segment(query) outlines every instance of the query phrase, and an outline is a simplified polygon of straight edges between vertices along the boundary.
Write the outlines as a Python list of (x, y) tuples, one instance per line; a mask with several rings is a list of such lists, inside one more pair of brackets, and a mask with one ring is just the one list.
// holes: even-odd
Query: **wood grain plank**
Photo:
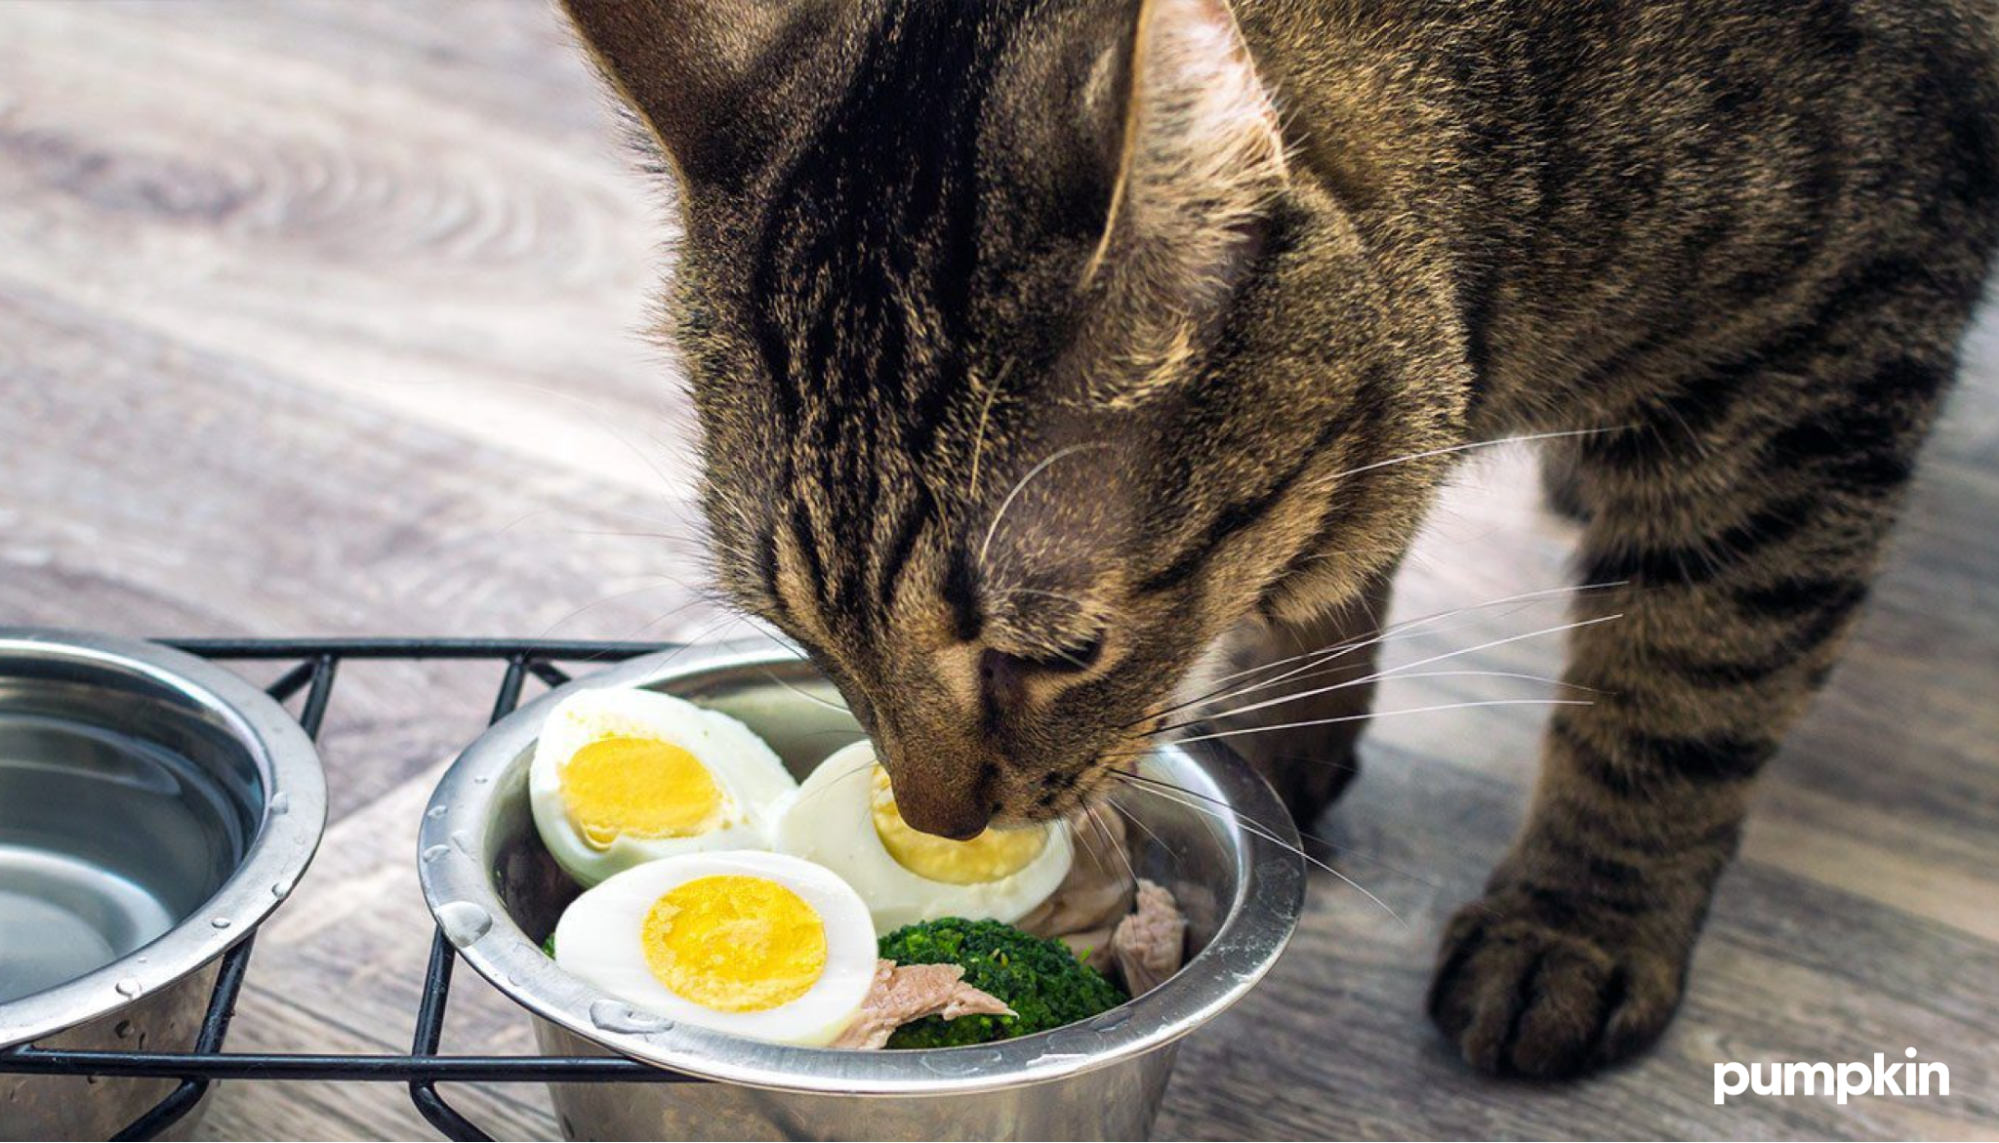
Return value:
[[(253, 18), (178, 20), (179, 5), (148, 8), (33, 2), (0, 8), (0, 108), (0, 233), (61, 238), (10, 244), (6, 268), (51, 294), (106, 309), (185, 344), (282, 369), (290, 379), (381, 406), (409, 419), (648, 491), (685, 487), (685, 451), (662, 442), (682, 406), (654, 351), (641, 340), (663, 227), (606, 125), (564, 145), (453, 90), (425, 85), (433, 53), (420, 43), (382, 54), (369, 69), (318, 51), (328, 21), (350, 23), (349, 40), (379, 17), (401, 25), (397, 5), (339, 5), (309, 10), (320, 19), (275, 43), (231, 31), (278, 22)], [(511, 36), (470, 40), (467, 51), (501, 38), (485, 86), (503, 89), (524, 42), (548, 44), (541, 58), (573, 105), (598, 106), (575, 51), (564, 50), (552, 10), (536, 5), (480, 4), (458, 9), (466, 25), (510, 25)]]
[[(535, 0), (134, 3), (0, 3), (0, 617), (138, 633), (698, 634), (719, 622), (692, 587), (702, 579), (687, 512), (689, 414), (670, 365), (640, 337), (667, 239), (655, 189), (633, 178), (600, 96), (548, 5)], [(1336, 864), (1397, 914), (1320, 874), (1293, 951), (1243, 1004), (1188, 1040), (1159, 1125), (1165, 1137), (1974, 1137), (1999, 1135), (1999, 710), (1999, 312), (1988, 311), (1848, 660), (1769, 771), (1739, 865), (1722, 883), (1681, 1018), (1652, 1056), (1576, 1086), (1538, 1087), (1479, 1079), (1455, 1063), (1419, 1016), (1435, 932), (1506, 845), (1527, 803), (1545, 710), (1491, 706), (1381, 720), (1368, 735), (1364, 779), (1319, 827), (1340, 849)], [(232, 1042), (243, 1049), (393, 1051), (406, 1047), (430, 925), (414, 883), (414, 825), (439, 766), (484, 722), (491, 670), (467, 665), (350, 665), (324, 739), (337, 816), (317, 864), (263, 935)], [(1392, 616), (1399, 621), (1565, 584), (1576, 531), (1536, 506), (1531, 452), (1515, 446), (1465, 464), (1409, 562)], [(1953, 1097), (1928, 1103), (1754, 1098), (1715, 1108), (1709, 1096), (1715, 1061), (1857, 1058), (1908, 1043), (1953, 1067)], [(428, 1137), (396, 1085), (227, 1084), (208, 1126), (218, 1139)], [(1465, 613), (1394, 642), (1387, 662), (1402, 666), (1562, 622), (1563, 600)], [(520, 1012), (475, 976), (460, 976), (446, 1048), (522, 1052), (530, 1047)], [(452, 1097), (505, 1135), (535, 1139), (554, 1130), (542, 1092), (519, 1086), (459, 1090)], [(1390, 681), (1382, 710), (1551, 693), (1519, 681), (1434, 676)], [(1560, 636), (1490, 646), (1436, 666), (1541, 674), (1560, 669)]]
[[(0, 452), (13, 460), (0, 558), (0, 611), (13, 621), (152, 634), (399, 632), (673, 638), (711, 628), (716, 617), (691, 587), (700, 576), (687, 543), (620, 534), (653, 531), (661, 505), (617, 486), (600, 487), (292, 384), (284, 379), (47, 297), (0, 276), (0, 370), (26, 399), (22, 416), (0, 418)], [(463, 668), (435, 663), (353, 680), (366, 719), (333, 728), (324, 747), (330, 759), (359, 761), (332, 794), (335, 816), (367, 802), (476, 732), (488, 685), (468, 686)], [(466, 719), (454, 725), (435, 714), (456, 705)]]

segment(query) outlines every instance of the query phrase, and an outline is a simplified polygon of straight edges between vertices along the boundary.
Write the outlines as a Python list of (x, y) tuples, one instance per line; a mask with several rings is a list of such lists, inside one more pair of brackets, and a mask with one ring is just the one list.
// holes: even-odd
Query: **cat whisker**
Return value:
[(1385, 639), (1387, 635), (1377, 635), (1369, 638), (1326, 645), (1311, 651), (1222, 676), (1222, 680), (1234, 679), (1283, 666), (1304, 659), (1314, 659), (1282, 675), (1237, 689), (1221, 687), (1192, 698), (1176, 701), (1149, 711), (1140, 717), (1122, 725), (1118, 729), (1126, 729), (1207, 703), (1219, 701), (1283, 682), (1303, 671), (1310, 670), (1353, 651)]
[(1626, 581), (1611, 581), (1590, 584), (1535, 590), (1430, 613), (1381, 628), (1342, 643), (1330, 644), (1281, 659), (1236, 671), (1209, 681), (1223, 682), (1269, 670), (1331, 652), (1343, 652), (1365, 645), (1376, 639), (1385, 639), (1415, 632), (1436, 623), (1492, 608), (1514, 604), (1526, 604), (1546, 598), (1574, 593), (1579, 594), (1622, 585)]
[[(1271, 701), (1267, 705), (1278, 705), (1292, 698), (1300, 698), (1369, 684), (1390, 679), (1473, 677), (1507, 678), (1543, 683), (1585, 693), (1601, 695), (1605, 691), (1554, 677), (1523, 672), (1483, 669), (1458, 669), (1423, 672), (1411, 671), (1406, 667), (1395, 667), (1374, 672), (1311, 691), (1303, 691)], [(1308, 679), (1360, 668), (1361, 664), (1348, 664), (1308, 672), (1296, 678)], [(1206, 712), (1180, 726), (1229, 717), (1237, 711)], [(1171, 730), (1175, 725), (1158, 728), (1155, 733)], [(1245, 693), (1259, 688), (1245, 688)]]
[(877, 764), (871, 756), (867, 761), (860, 763), (845, 770), (825, 785), (807, 794), (802, 795), (792, 804), (793, 809), (836, 788), (847, 779)]
[[(1367, 662), (1339, 663), (1329, 666), (1322, 665), (1342, 655), (1330, 655), (1319, 663), (1307, 664), (1269, 681), (1241, 688), (1202, 702), (1215, 703), (1269, 689), (1287, 681), (1301, 681), (1349, 672), (1369, 669)], [(1338, 686), (1360, 685), (1378, 679), (1383, 676), (1377, 673), (1365, 677), (1347, 680)], [(1185, 706), (1162, 712), (1158, 717), (1185, 711)], [(1376, 642), (1371, 640), (1366, 644), (1347, 647), (1348, 652)], [(1385, 637), (1377, 641), (1384, 644), (1395, 641), (1395, 637)], [(1211, 713), (1204, 713), (1201, 718), (1216, 717)]]
[(1610, 426), (1596, 428), (1542, 432), (1471, 442), (1408, 454), (1351, 468), (1324, 478), (1329, 483), (1360, 474), (1434, 457), (1519, 443), (1597, 435), (1626, 430), (1633, 426)]
[(1083, 846), (1090, 856), (1101, 864), (1101, 860), (1097, 855), (1098, 851), (1094, 847), (1094, 843), (1079, 830), (1072, 829), (1071, 833), (1077, 842)]
[[(1438, 654), (1401, 666), (1378, 672), (1369, 677), (1307, 690), (1254, 703), (1226, 711), (1210, 712), (1198, 721), (1233, 717), (1371, 681), (1392, 677), (1425, 665), (1525, 640), (1613, 621), (1622, 617), (1622, 612), (1610, 615), (1566, 623), (1489, 641), (1469, 647)], [(1165, 732), (1195, 724), (1191, 722), (1160, 728), (1156, 732)]]
[(1044, 459), (1027, 472), (1002, 501), (984, 537), (979, 554), (979, 565), (983, 569), (986, 565), (990, 547), (1001, 523), (1014, 501), (1033, 479), (1061, 459), (1086, 451), (1111, 448), (1108, 442), (1085, 442), (1060, 449)]
[[(543, 629), (536, 639), (546, 639), (563, 625), (587, 612), (604, 605), (650, 592), (671, 588), (686, 590), (685, 585), (669, 576), (658, 576), (672, 582), (652, 583), (628, 590), (606, 595), (566, 613)], [(695, 606), (713, 601), (701, 596), (697, 591), (696, 596), (666, 614), (668, 618)]]
[(817, 697), (787, 682), (770, 670), (763, 668), (762, 673), (772, 681), (784, 689), (805, 700), (834, 711), (845, 714), (852, 714), (848, 706)]
[[(1274, 706), (1298, 698), (1366, 685), (1387, 680), (1450, 678), (1500, 678), (1536, 682), (1594, 695), (1603, 695), (1605, 691), (1555, 677), (1525, 672), (1483, 669), (1458, 669), (1434, 671), (1410, 671), (1402, 666), (1379, 671), (1314, 690), (1303, 691), (1271, 700), (1261, 705)], [(1219, 711), (1203, 714), (1196, 722), (1228, 718), (1242, 711)]]
[[(741, 622), (741, 616), (731, 615), (702, 631), (694, 637), (683, 642), (658, 663), (662, 667), (672, 662), (681, 655), (710, 640), (717, 634)], [(684, 607), (667, 612), (655, 617), (626, 635), (622, 641), (636, 641), (661, 623), (682, 611)]]
[(970, 460), (968, 487), (968, 500), (976, 502), (978, 491), (980, 465), (990, 414), (1005, 379), (1013, 364), (1010, 358), (998, 371), (983, 403)]
[(1327, 758), (1298, 755), (1285, 755), (1271, 754), (1264, 757), (1273, 762), (1284, 762), (1302, 765), (1316, 766), (1357, 775), (1360, 771), (1359, 763), (1337, 761)]
[[(1333, 717), (1270, 725), (1231, 729), (1183, 738), (1166, 740), (1176, 746), (1211, 740), (1341, 723), (1482, 707), (1511, 706), (1594, 706), (1592, 700), (1549, 699), (1518, 699), (1476, 700)], [(1148, 749), (1113, 754), (1105, 757), (1139, 757), (1152, 752)], [(1201, 724), (1197, 722), (1183, 725), (1180, 729)], [(1161, 734), (1175, 728), (1163, 728)]]
[(609, 538), (632, 538), (665, 541), (669, 543), (691, 547), (715, 546), (702, 541), (676, 533), (606, 529), (561, 529), (562, 533), (567, 535)]
[[(1332, 842), (1323, 836), (1300, 829), (1299, 833), (1302, 839), (1321, 846), (1346, 858), (1368, 863), (1417, 883), (1432, 888), (1444, 888), (1444, 881), (1424, 876), (1348, 846)], [(1223, 800), (1162, 780), (1124, 771), (1129, 777), (1145, 782), (1174, 789), (1183, 794), (1234, 811), (1233, 807)]]
[(1104, 858), (1097, 842), (1091, 839), (1088, 832), (1079, 828), (1073, 828), (1070, 832), (1072, 837), (1082, 846), (1094, 864), (1102, 868), (1111, 868)]
[(1227, 825), (1232, 825), (1279, 846), (1312, 866), (1328, 872), (1356, 890), (1384, 911), (1406, 930), (1409, 923), (1376, 895), (1335, 867), (1282, 838), (1273, 831), (1231, 806), (1225, 806), (1227, 814), (1180, 795), (1191, 793), (1176, 786), (1113, 769), (1111, 773), (1134, 788), (1175, 803)]
[(1524, 672), (1482, 669), (1458, 669), (1423, 672), (1410, 672), (1401, 666), (1383, 671), (1365, 681), (1396, 679), (1465, 677), (1503, 678), (1542, 683), (1574, 691), (1595, 695), (1603, 695), (1611, 692), (1552, 676)]
[(1085, 816), (1099, 832), (1106, 847), (1116, 854), (1125, 868), (1135, 892), (1139, 879), (1134, 866), (1124, 848), (1112, 835), (1109, 829), (1097, 816), (1096, 807), (1089, 805), (1084, 805)]
[(1120, 803), (1106, 790), (1102, 795), (1106, 803), (1123, 815), (1128, 822), (1145, 833), (1167, 853), (1171, 854), (1171, 849), (1158, 834)]
[(1220, 687), (1193, 698), (1179, 701), (1153, 710), (1120, 728), (1124, 729), (1205, 703), (1215, 702), (1275, 685), (1358, 649), (1404, 637), (1427, 628), (1433, 632), (1450, 629), (1430, 625), (1475, 612), (1516, 603), (1523, 604), (1557, 595), (1576, 594), (1622, 586), (1623, 580), (1526, 592), (1421, 616), (1379, 629), (1374, 634), (1337, 644), (1331, 644), (1282, 659), (1239, 670), (1209, 681), (1221, 683), (1307, 660), (1312, 660), (1283, 674), (1236, 689)]
[(764, 620), (746, 612), (741, 612), (743, 621), (772, 642), (776, 647), (799, 661), (809, 662), (809, 657), (797, 647), (779, 630)]

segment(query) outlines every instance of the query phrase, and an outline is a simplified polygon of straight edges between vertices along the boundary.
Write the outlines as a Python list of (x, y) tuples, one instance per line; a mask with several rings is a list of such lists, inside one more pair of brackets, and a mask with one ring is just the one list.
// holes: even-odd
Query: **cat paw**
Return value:
[(1587, 912), (1549, 907), (1527, 894), (1501, 889), (1459, 910), (1447, 928), (1427, 1001), (1430, 1017), (1471, 1066), (1489, 1074), (1548, 1079), (1573, 1077), (1629, 1057), (1649, 1046), (1668, 1025), (1681, 996), (1685, 951), (1649, 948), (1628, 924), (1593, 926)]

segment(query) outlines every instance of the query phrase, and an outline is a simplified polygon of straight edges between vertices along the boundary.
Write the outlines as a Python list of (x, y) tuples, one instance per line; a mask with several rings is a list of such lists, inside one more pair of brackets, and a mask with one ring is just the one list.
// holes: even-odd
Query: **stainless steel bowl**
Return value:
[[(1172, 887), (1189, 914), (1192, 960), (1181, 973), (1141, 998), (1085, 1023), (984, 1047), (868, 1053), (774, 1045), (676, 1025), (633, 1011), (558, 970), (537, 946), (578, 891), (547, 855), (534, 831), (525, 790), (538, 727), (560, 696), (583, 688), (641, 686), (670, 692), (744, 720), (800, 775), (860, 733), (852, 719), (829, 706), (838, 696), (807, 664), (781, 650), (737, 644), (684, 650), (641, 658), (543, 697), (497, 724), (458, 758), (437, 787), (421, 828), (419, 859), (423, 889), (441, 927), (473, 968), (532, 1013), (543, 1050), (565, 1054), (616, 1054), (720, 1082), (709, 1084), (550, 1085), (563, 1132), (572, 1139), (842, 1139), (1145, 1138), (1171, 1070), (1176, 1041), (1235, 1002), (1269, 969), (1294, 931), (1306, 884), (1294, 833), (1271, 790), (1237, 759), (1220, 751), (1162, 750), (1146, 762), (1146, 772), (1193, 792), (1184, 802), (1135, 795), (1124, 802), (1143, 822), (1132, 857), (1140, 874)], [(1270, 826), (1271, 840), (1192, 805), (1211, 798)]]
[[(272, 699), (225, 670), (155, 644), (107, 636), (0, 628), (0, 1048), (30, 1042), (51, 1048), (185, 1051), (192, 1047), (219, 958), (278, 905), (304, 870), (318, 843), (326, 814), (323, 779), (314, 747), (300, 728)], [(0, 1075), (0, 1139), (103, 1139), (174, 1089), (176, 1081)], [(191, 1135), (199, 1108), (176, 1126), (176, 1138)]]

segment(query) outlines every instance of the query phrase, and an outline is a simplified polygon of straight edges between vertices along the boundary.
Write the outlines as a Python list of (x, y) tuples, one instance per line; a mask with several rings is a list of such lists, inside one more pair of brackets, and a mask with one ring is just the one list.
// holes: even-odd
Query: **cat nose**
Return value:
[(955, 841), (967, 841), (981, 834), (989, 824), (991, 813), (981, 792), (975, 790), (968, 796), (926, 788), (927, 783), (912, 782), (896, 789), (897, 807), (905, 823), (921, 832)]

